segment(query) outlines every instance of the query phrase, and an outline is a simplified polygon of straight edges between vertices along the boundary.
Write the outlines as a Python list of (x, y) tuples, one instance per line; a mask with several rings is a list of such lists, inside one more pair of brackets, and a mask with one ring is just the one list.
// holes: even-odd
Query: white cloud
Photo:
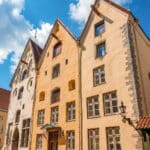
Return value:
[[(24, 0), (0, 0), (0, 16), (1, 14), (0, 21), (0, 64), (1, 64), (6, 60), (8, 55), (12, 52), (12, 56), (11, 60), (12, 64), (10, 67), (12, 73), (13, 72), (18, 62), (23, 50), (24, 50), (24, 47), (29, 37), (34, 38), (35, 32), (35, 29), (31, 23), (27, 20), (24, 17), (21, 13), (22, 10), (24, 6)], [(36, 29), (37, 31), (37, 40), (42, 47), (44, 42), (45, 43), (46, 40), (52, 27), (52, 25), (48, 23), (42, 22), (40, 25), (40, 27)]]
[[(71, 18), (79, 23), (81, 23), (85, 22), (88, 16), (90, 11), (90, 6), (96, 1), (94, 0), (77, 0), (77, 3), (76, 4), (72, 3), (71, 3), (69, 7), (70, 9), (70, 16)], [(133, 0), (111, 0), (118, 4), (123, 5), (129, 3), (133, 2), (131, 1)]]

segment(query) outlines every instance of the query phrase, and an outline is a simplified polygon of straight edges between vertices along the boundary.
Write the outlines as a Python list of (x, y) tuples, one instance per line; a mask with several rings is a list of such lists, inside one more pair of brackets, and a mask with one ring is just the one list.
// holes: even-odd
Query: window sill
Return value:
[(98, 84), (92, 86), (95, 87), (105, 84), (106, 84), (106, 80), (105, 82)]
[(100, 118), (102, 116), (99, 115), (95, 116), (87, 117), (87, 119), (93, 119)]
[(120, 113), (118, 111), (117, 113), (105, 114), (103, 115), (106, 116), (111, 116), (120, 115)]
[(69, 122), (67, 123), (72, 122), (76, 121), (76, 119), (71, 119), (73, 120), (66, 120), (66, 122)]

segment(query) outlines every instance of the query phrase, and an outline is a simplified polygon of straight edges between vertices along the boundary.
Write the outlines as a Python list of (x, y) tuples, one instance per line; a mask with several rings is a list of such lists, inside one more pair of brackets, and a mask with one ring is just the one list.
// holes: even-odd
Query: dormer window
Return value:
[(21, 99), (23, 97), (23, 93), (24, 89), (25, 88), (21, 87), (18, 94), (18, 99)]
[(22, 76), (21, 80), (22, 80), (26, 79), (28, 75), (28, 71), (26, 70), (24, 70)]
[(95, 25), (95, 36), (99, 36), (103, 31), (104, 33), (105, 27), (104, 20), (100, 22)]
[(53, 57), (55, 57), (61, 53), (61, 47), (62, 45), (60, 41), (59, 43), (58, 43), (54, 46), (53, 53)]

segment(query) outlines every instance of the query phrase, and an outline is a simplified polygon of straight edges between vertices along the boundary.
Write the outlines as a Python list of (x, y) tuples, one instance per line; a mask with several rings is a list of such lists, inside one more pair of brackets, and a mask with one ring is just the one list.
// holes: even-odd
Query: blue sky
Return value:
[[(16, 66), (24, 48), (26, 42), (29, 37), (34, 38), (35, 31), (37, 30), (37, 42), (42, 46), (43, 46), (52, 27), (54, 23), (56, 18), (60, 18), (69, 29), (77, 36), (79, 36), (82, 30), (82, 28), (87, 17), (90, 9), (90, 5), (92, 4), (94, 0), (0, 0), (0, 42), (0, 87), (4, 88), (9, 89), (9, 84)], [(140, 23), (142, 27), (150, 38), (150, 0), (113, 0), (128, 9), (130, 9), (137, 18), (140, 18)]]

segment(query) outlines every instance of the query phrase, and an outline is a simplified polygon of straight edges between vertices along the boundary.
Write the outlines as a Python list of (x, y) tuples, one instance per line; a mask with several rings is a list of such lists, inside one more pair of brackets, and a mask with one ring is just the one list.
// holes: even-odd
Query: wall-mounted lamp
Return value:
[(126, 117), (125, 112), (126, 114), (126, 107), (122, 101), (121, 104), (119, 107), (121, 114), (121, 116), (124, 118), (122, 119), (124, 123), (125, 122), (127, 121), (129, 125), (132, 125), (133, 127), (133, 123), (131, 119)]

